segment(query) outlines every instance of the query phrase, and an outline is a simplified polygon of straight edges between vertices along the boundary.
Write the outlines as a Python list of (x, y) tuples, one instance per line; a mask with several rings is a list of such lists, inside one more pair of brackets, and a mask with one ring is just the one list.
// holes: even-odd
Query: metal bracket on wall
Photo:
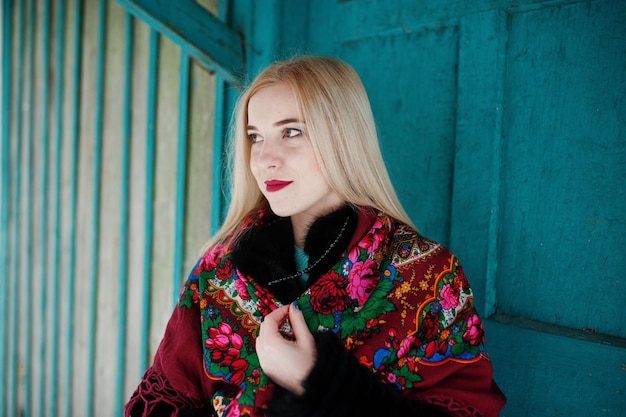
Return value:
[(174, 41), (188, 54), (233, 85), (240, 86), (241, 82), (240, 74), (244, 73), (244, 50), (243, 43), (239, 35), (220, 20), (193, 0), (116, 0), (132, 14), (145, 22)]

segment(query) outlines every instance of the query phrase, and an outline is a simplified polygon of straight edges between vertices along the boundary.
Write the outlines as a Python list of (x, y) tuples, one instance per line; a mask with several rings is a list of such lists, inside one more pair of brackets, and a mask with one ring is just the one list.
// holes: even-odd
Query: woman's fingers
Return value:
[(276, 334), (280, 333), (280, 329), (284, 324), (288, 316), (289, 312), (289, 306), (282, 306), (272, 312), (266, 316), (261, 324), (259, 337), (264, 333), (269, 334)]
[(310, 331), (298, 304), (295, 300), (289, 307), (289, 322), (297, 343), (305, 348), (310, 350), (312, 345), (314, 345), (314, 338)]
[[(262, 370), (276, 383), (298, 394), (303, 393), (302, 382), (310, 372), (315, 360), (316, 354), (314, 338), (309, 331), (301, 311), (292, 306), (282, 307), (269, 314), (264, 320), (260, 328), (259, 336), (256, 341), (256, 348)], [(290, 323), (290, 327), (284, 325), (288, 322)]]

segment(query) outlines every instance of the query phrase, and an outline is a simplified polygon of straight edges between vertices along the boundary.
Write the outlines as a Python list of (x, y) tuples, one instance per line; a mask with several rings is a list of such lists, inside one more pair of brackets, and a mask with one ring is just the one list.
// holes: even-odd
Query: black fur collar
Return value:
[(351, 240), (356, 228), (358, 217), (357, 211), (353, 206), (347, 205), (315, 220), (310, 227), (305, 240), (304, 250), (309, 256), (309, 278), (305, 287), (297, 276), (280, 282), (269, 284), (274, 281), (297, 274), (294, 256), (294, 239), (290, 218), (283, 218), (275, 216), (268, 217), (261, 225), (252, 227), (241, 236), (233, 248), (232, 259), (235, 266), (245, 275), (251, 276), (258, 282), (268, 287), (275, 296), (283, 303), (291, 302), (333, 266), (339, 259)]

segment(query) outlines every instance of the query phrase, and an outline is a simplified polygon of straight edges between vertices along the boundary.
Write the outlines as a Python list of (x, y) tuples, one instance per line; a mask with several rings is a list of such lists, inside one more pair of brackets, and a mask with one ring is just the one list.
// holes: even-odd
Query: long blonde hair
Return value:
[(346, 202), (359, 206), (368, 206), (380, 210), (405, 223), (412, 225), (395, 192), (381, 154), (374, 120), (367, 94), (358, 75), (353, 68), (346, 63), (335, 58), (305, 56), (275, 63), (261, 72), (241, 95), (235, 109), (234, 126), (231, 126), (230, 145), (234, 152), (231, 162), (231, 199), (228, 211), (222, 226), (203, 248), (205, 252), (211, 245), (236, 240), (234, 234), (244, 217), (252, 211), (268, 206), (249, 168), (250, 142), (247, 137), (247, 112), (249, 99), (262, 88), (281, 83), (289, 85), (295, 95), (303, 118), (307, 126), (309, 137), (322, 174), (334, 192)]

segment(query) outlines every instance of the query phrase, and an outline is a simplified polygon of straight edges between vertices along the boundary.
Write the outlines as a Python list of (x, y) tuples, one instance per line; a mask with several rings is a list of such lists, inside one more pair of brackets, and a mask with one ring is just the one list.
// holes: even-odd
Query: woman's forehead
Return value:
[(254, 93), (248, 101), (247, 108), (247, 123), (253, 125), (270, 122), (274, 124), (281, 121), (294, 119), (302, 121), (303, 119), (299, 107), (296, 96), (292, 88), (288, 84), (280, 83), (261, 88)]

